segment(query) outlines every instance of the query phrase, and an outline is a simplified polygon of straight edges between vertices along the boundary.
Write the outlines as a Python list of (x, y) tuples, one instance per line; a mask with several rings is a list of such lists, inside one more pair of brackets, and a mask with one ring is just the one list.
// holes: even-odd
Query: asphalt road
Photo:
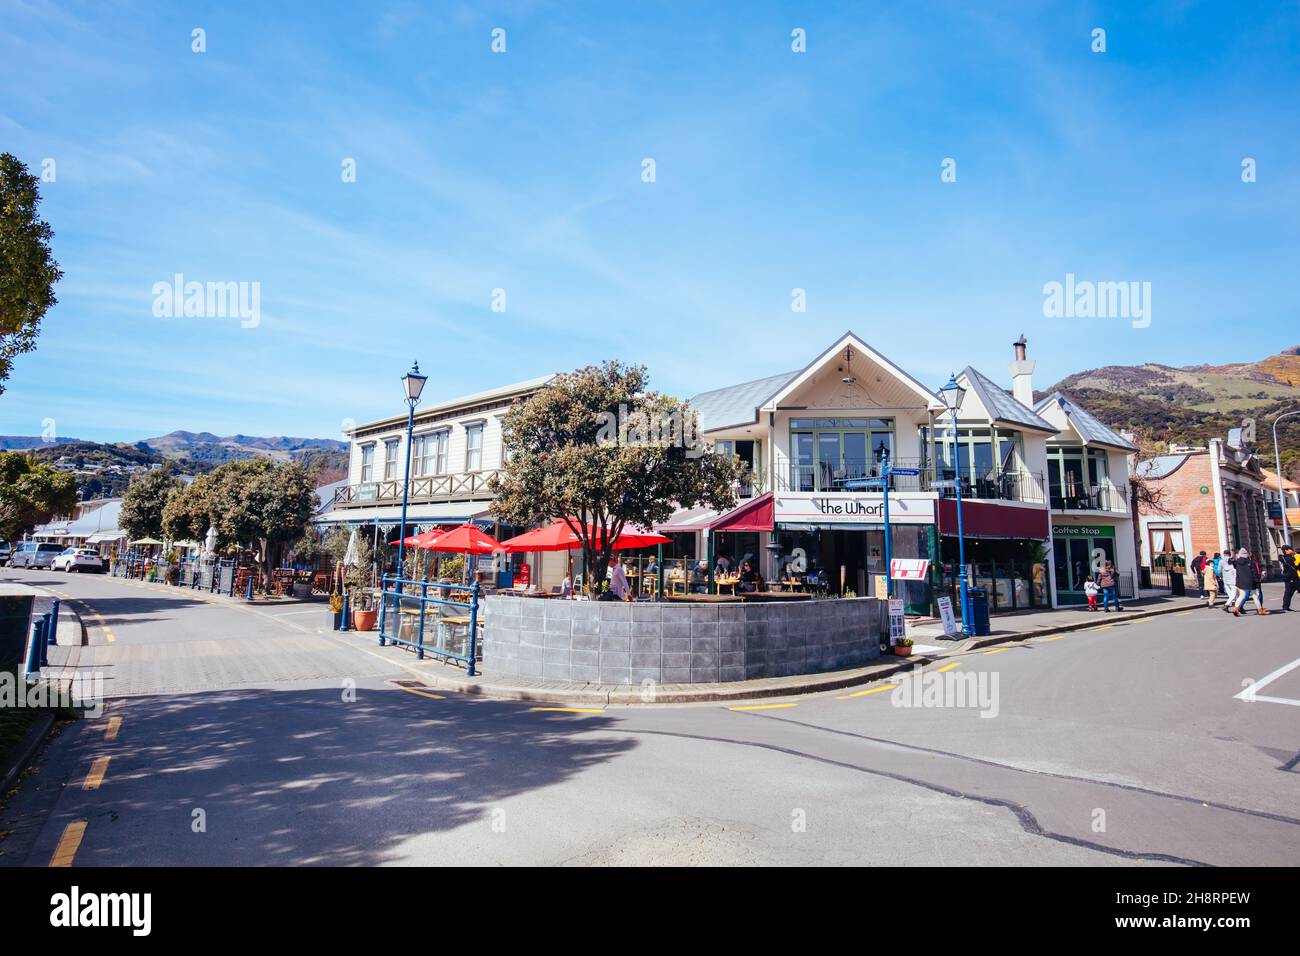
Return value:
[(1300, 659), (1300, 614), (1234, 618), (1208, 609), (1163, 616), (1085, 631), (967, 654), (921, 669), (896, 690), (879, 685), (754, 705), (670, 705), (577, 712), (400, 687), (402, 652), (324, 631), (324, 607), (249, 608), (103, 577), (17, 571), (0, 574), (77, 599), (94, 649), (81, 663), (105, 673), (111, 703), (102, 717), (74, 722), (54, 739), (0, 813), (0, 865), (47, 865), (57, 856), (76, 865), (745, 864), (1300, 865), (1300, 667), (1277, 674)]

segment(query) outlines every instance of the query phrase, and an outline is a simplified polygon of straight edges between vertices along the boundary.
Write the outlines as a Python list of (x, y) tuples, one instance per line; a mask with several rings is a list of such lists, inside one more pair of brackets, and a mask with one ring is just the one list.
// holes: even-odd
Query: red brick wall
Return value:
[[(1220, 550), (1218, 523), (1208, 452), (1190, 454), (1179, 468), (1169, 476), (1151, 484), (1163, 490), (1162, 509), (1172, 515), (1188, 515), (1190, 520), (1191, 541), (1187, 543), (1188, 553), (1193, 556), (1203, 549), (1210, 555)], [(1158, 517), (1156, 512), (1143, 508), (1142, 514)], [(1207, 495), (1199, 493), (1202, 485), (1211, 489)]]

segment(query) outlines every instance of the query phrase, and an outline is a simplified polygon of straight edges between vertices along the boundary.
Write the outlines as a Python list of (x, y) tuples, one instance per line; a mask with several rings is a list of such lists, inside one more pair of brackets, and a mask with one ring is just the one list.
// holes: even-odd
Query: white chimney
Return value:
[(1023, 333), (1018, 340), (1013, 343), (1016, 359), (1009, 366), (1012, 378), (1012, 387), (1013, 395), (1017, 401), (1030, 408), (1034, 407), (1032, 377), (1036, 362), (1026, 359), (1026, 348), (1027, 342)]

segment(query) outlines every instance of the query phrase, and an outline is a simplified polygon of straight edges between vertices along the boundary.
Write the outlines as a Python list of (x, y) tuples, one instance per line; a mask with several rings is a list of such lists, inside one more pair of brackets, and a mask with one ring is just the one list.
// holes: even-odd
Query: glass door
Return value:
[(817, 472), (818, 490), (825, 491), (834, 490), (838, 479), (843, 478), (841, 451), (841, 434), (837, 432), (818, 432), (816, 436), (818, 467)]

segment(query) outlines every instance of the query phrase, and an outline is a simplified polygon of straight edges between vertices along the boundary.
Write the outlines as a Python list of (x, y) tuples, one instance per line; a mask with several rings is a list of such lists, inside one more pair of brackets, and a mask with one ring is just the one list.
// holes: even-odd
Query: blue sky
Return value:
[[(1027, 334), (1040, 388), (1082, 368), (1153, 361), (1175, 365), (1253, 360), (1300, 343), (1296, 281), (1300, 256), (1300, 16), (1294, 3), (1034, 4), (733, 3), (49, 4), (0, 0), (0, 145), (35, 167), (53, 157), (58, 179), (42, 189), (64, 277), (35, 353), (20, 358), (0, 402), (0, 434), (38, 434), (49, 417), (63, 436), (129, 441), (178, 429), (336, 437), (341, 423), (401, 412), (399, 377), (414, 357), (432, 374), (427, 397), (446, 398), (610, 357), (647, 363), (655, 386), (682, 395), (802, 366), (848, 328), (936, 387), (967, 362), (1006, 383), (1011, 340)], [(1151, 282), (1151, 322), (1043, 318), (1043, 285), (1071, 272), (1086, 280)], [(261, 283), (261, 322), (153, 316), (153, 285), (178, 273), (197, 281)], [(807, 312), (791, 312), (791, 289), (807, 289)], [(1258, 182), (1241, 182), (1242, 158), (1256, 159)], [(957, 182), (940, 182), (941, 162), (956, 159)], [(207, 53), (191, 52), (193, 28), (206, 30)], [(793, 28), (806, 30), (807, 53), (791, 52)], [(356, 159), (357, 182), (341, 182), (341, 162)], [(506, 53), (490, 51), (495, 27), (506, 30)], [(1095, 27), (1106, 29), (1106, 53), (1090, 50)], [(506, 290), (506, 313), (491, 311), (493, 289)], [(641, 182), (645, 157), (656, 160), (656, 182)]]

